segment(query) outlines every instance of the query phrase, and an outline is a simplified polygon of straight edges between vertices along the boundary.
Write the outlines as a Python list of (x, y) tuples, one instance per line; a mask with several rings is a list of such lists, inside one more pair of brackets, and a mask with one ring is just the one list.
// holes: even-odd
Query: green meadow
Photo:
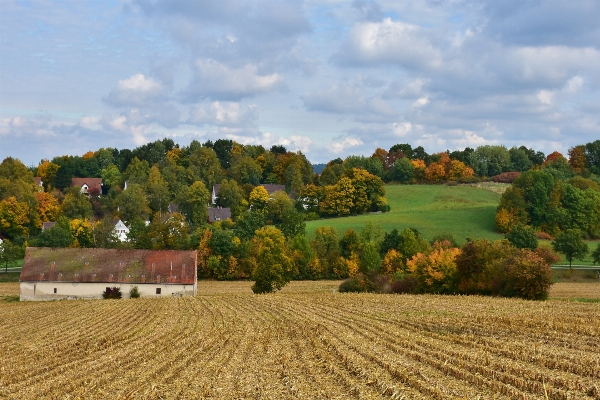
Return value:
[(468, 237), (496, 240), (504, 237), (495, 230), (495, 214), (501, 195), (490, 190), (469, 186), (419, 185), (385, 185), (386, 197), (391, 208), (390, 212), (385, 213), (316, 220), (307, 222), (306, 227), (308, 236), (311, 240), (317, 227), (324, 226), (330, 226), (336, 228), (340, 236), (349, 228), (359, 231), (368, 220), (375, 224), (380, 224), (385, 231), (390, 231), (395, 228), (401, 230), (407, 227), (416, 228), (428, 240), (439, 234), (451, 234), (462, 246)]

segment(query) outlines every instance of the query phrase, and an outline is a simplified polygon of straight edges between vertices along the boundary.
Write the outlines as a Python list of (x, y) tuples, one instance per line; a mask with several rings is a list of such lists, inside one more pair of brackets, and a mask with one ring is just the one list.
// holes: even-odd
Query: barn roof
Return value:
[(152, 250), (130, 250), (91, 248), (86, 249), (78, 248), (44, 248), (28, 247), (26, 252), (19, 281), (90, 282), (127, 283), (195, 284), (196, 280), (197, 256), (196, 251)]

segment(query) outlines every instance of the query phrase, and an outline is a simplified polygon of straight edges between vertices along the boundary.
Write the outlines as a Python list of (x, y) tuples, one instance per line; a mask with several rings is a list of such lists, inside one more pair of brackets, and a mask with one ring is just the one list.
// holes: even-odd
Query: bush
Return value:
[(121, 299), (122, 297), (122, 293), (120, 288), (118, 287), (109, 287), (111, 288), (106, 288), (106, 290), (102, 293), (102, 297), (105, 299)]
[(518, 248), (524, 248), (532, 250), (536, 249), (538, 246), (538, 240), (535, 231), (530, 227), (521, 225), (517, 225), (512, 228), (512, 230), (505, 235), (505, 238), (514, 246)]
[(554, 238), (549, 234), (545, 232), (541, 231), (537, 232), (536, 231), (536, 235), (537, 239), (542, 240), (553, 240)]
[(492, 177), (491, 179), (495, 182), (502, 183), (513, 183), (516, 178), (520, 175), (520, 172), (507, 172)]
[(130, 298), (139, 298), (141, 294), (140, 293), (138, 286), (134, 286), (129, 290)]
[(501, 273), (496, 275), (492, 287), (496, 290), (492, 293), (506, 297), (518, 297), (530, 300), (545, 300), (548, 296), (548, 291), (552, 283), (552, 271), (548, 264), (540, 257), (535, 253), (526, 249), (522, 249), (512, 257), (507, 258), (503, 264)]
[(347, 279), (342, 282), (338, 288), (339, 292), (354, 292), (358, 293), (365, 292), (370, 292), (373, 290), (372, 285), (367, 276), (361, 273), (359, 273), (352, 277)]
[(417, 278), (411, 275), (404, 275), (403, 277), (395, 280), (391, 283), (391, 289), (392, 293), (404, 294), (408, 294), (416, 292), (418, 286), (418, 282)]

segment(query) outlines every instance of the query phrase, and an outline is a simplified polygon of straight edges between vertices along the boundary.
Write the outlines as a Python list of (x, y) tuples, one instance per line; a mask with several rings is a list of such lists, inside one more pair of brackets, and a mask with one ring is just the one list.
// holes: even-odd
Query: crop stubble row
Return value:
[(108, 301), (65, 301), (46, 303), (10, 303), (1, 305), (0, 336), (0, 398), (267, 398), (507, 398), (600, 399), (600, 304), (560, 302), (533, 302), (475, 297), (368, 295), (320, 293), (306, 294), (290, 293), (258, 296), (236, 293), (189, 298), (147, 299)]

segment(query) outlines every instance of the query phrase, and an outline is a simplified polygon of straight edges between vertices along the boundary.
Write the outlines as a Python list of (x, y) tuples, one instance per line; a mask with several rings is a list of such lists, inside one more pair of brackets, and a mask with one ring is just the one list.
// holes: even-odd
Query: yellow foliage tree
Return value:
[(387, 275), (391, 275), (400, 272), (402, 273), (405, 272), (404, 269), (403, 257), (401, 253), (395, 249), (390, 249), (386, 254), (382, 262), (382, 273)]
[(443, 246), (435, 246), (429, 253), (419, 253), (407, 261), (407, 269), (417, 278), (420, 291), (430, 293), (442, 293), (446, 294), (456, 292), (458, 280), (457, 267), (455, 259), (460, 252), (458, 248), (446, 248)]
[(249, 196), (249, 200), (251, 207), (253, 211), (266, 211), (268, 205), (269, 199), (269, 195), (266, 189), (262, 186), (256, 186), (251, 192)]
[(41, 178), (43, 185), (46, 191), (51, 191), (53, 183), (55, 179), (57, 172), (60, 167), (59, 165), (52, 163), (45, 159), (38, 167), (37, 171), (37, 175)]
[(39, 192), (34, 194), (38, 201), (37, 212), (39, 217), (36, 222), (37, 228), (41, 228), (43, 222), (56, 221), (60, 213), (60, 206), (57, 199), (51, 194), (46, 192)]

